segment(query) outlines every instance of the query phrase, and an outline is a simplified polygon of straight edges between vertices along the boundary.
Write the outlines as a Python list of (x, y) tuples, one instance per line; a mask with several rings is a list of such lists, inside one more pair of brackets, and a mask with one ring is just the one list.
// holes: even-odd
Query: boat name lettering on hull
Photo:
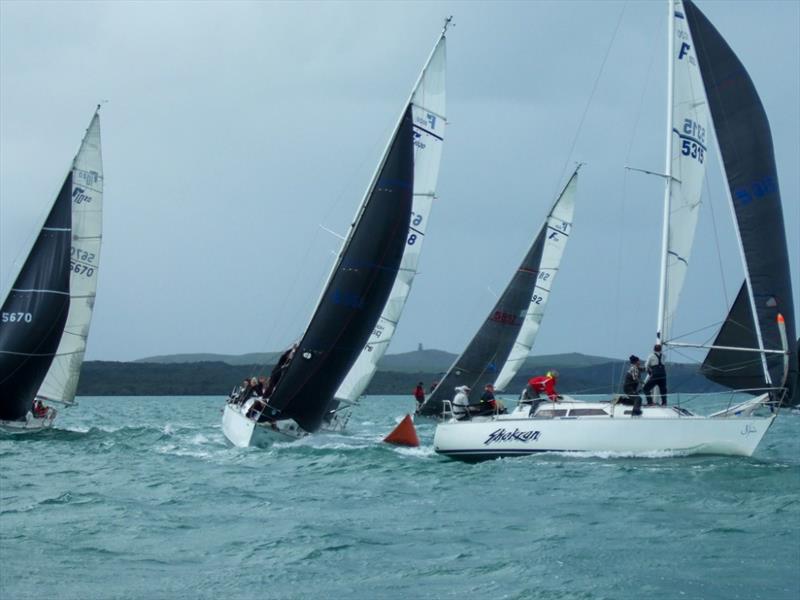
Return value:
[(516, 428), (512, 431), (508, 431), (504, 428), (500, 428), (491, 433), (484, 443), (484, 445), (489, 445), (498, 442), (513, 441), (511, 440), (527, 443), (531, 441), (537, 441), (540, 435), (540, 431), (521, 431)]

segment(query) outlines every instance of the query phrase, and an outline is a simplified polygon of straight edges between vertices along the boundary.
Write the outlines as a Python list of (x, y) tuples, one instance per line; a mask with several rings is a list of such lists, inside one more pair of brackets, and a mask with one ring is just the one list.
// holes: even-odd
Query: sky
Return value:
[[(656, 328), (663, 184), (660, 179), (625, 170), (625, 166), (664, 171), (666, 92), (666, 4), (662, 2), (21, 2), (0, 2), (0, 294), (6, 293), (60, 185), (96, 105), (100, 102), (105, 181), (104, 233), (98, 294), (87, 354), (89, 360), (129, 360), (159, 354), (206, 352), (233, 354), (281, 349), (302, 335), (341, 241), (321, 228), (345, 233), (399, 114), (448, 14), (456, 25), (448, 32), (447, 129), (439, 182), (418, 275), (389, 353), (425, 347), (460, 352), (480, 325), (517, 266), (576, 161), (586, 162), (579, 177), (574, 228), (533, 354), (573, 352), (619, 357), (648, 353)], [(735, 51), (754, 80), (771, 123), (784, 210), (797, 314), (800, 245), (800, 1), (701, 1), (697, 3)], [(724, 316), (744, 277), (717, 159), (710, 160), (697, 236), (674, 330), (706, 342)]]

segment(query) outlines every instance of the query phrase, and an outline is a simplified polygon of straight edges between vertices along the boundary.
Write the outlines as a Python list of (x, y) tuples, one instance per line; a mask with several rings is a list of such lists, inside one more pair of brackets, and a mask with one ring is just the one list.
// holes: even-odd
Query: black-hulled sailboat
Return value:
[(532, 347), (556, 278), (572, 228), (579, 164), (554, 203), (522, 261), (503, 292), (481, 326), (463, 352), (453, 363), (435, 389), (419, 408), (418, 413), (424, 416), (438, 416), (442, 414), (445, 400), (452, 399), (457, 388), (468, 387), (469, 405), (478, 405), (484, 383), (492, 383), (498, 391), (504, 390), (523, 364)]
[(33, 431), (51, 427), (57, 411), (43, 403), (58, 402), (68, 405), (73, 403), (86, 345), (95, 298), (102, 230), (103, 181), (99, 113), (95, 112), (74, 160), (35, 240), (0, 309), (0, 430), (11, 432)]
[[(699, 415), (683, 407), (660, 404), (644, 407), (639, 416), (629, 407), (615, 401), (581, 402), (565, 396), (563, 401), (519, 406), (510, 414), (478, 422), (449, 422), (438, 425), (434, 440), (435, 451), (452, 457), (471, 460), (549, 451), (616, 452), (642, 454), (657, 452), (752, 455), (774, 420), (778, 405), (797, 403), (797, 352), (794, 346), (795, 322), (785, 231), (769, 123), (750, 76), (720, 34), (691, 0), (669, 0), (669, 72), (667, 123), (667, 145), (662, 256), (656, 342), (668, 349), (688, 346), (710, 350), (701, 369), (708, 378), (752, 397), (709, 415)], [(740, 246), (745, 280), (713, 345), (681, 342), (673, 337), (672, 323), (689, 263), (698, 215), (709, 141), (714, 131)]]
[(395, 282), (409, 234), (408, 226), (411, 218), (414, 180), (414, 135), (412, 106), (408, 105), (403, 112), (369, 186), (311, 319), (296, 348), (284, 355), (270, 385), (271, 389), (266, 398), (243, 398), (242, 403), (231, 399), (225, 406), (222, 424), (227, 439), (236, 446), (266, 445), (276, 440), (293, 440), (316, 431), (321, 427), (335, 393), (363, 350), (380, 317)]

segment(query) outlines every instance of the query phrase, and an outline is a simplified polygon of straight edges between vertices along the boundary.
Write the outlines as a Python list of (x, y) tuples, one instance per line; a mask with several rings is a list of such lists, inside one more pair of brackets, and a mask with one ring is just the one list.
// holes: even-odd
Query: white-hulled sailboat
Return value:
[(243, 402), (229, 400), (223, 412), (223, 432), (231, 443), (239, 447), (267, 445), (277, 440), (288, 441), (303, 437), (321, 428), (338, 429), (345, 420), (338, 413), (340, 407), (349, 408), (366, 388), (393, 334), (414, 277), (435, 189), (444, 130), (444, 71), (447, 19), (442, 32), (403, 110), (364, 197), (307, 329), (295, 349), (284, 355), (274, 373), (267, 398), (245, 398)]
[(549, 451), (574, 451), (634, 453), (666, 452), (751, 455), (775, 419), (775, 406), (792, 402), (797, 389), (797, 354), (794, 348), (794, 319), (789, 264), (769, 123), (749, 75), (717, 30), (691, 1), (669, 0), (669, 89), (663, 244), (657, 342), (668, 348), (691, 345), (670, 339), (672, 322), (688, 264), (697, 221), (708, 140), (706, 132), (713, 130), (726, 179), (744, 267), (745, 281), (714, 343), (710, 349), (701, 369), (707, 378), (755, 397), (705, 417), (678, 406), (647, 406), (638, 417), (631, 408), (614, 402), (582, 402), (566, 397), (557, 402), (521, 404), (510, 414), (470, 421), (443, 423), (437, 427), (433, 444), (437, 452), (457, 459), (472, 460)]
[(52, 427), (57, 411), (42, 402), (56, 402), (68, 405), (73, 404), (86, 346), (96, 293), (102, 232), (103, 177), (99, 113), (99, 106), (85, 134), (78, 152), (35, 240), (0, 310), (0, 430), (7, 432), (29, 432)]

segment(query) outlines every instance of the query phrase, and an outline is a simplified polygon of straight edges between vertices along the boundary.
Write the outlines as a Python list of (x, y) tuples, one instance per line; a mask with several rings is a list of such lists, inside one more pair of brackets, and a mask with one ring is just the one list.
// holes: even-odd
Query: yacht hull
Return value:
[(434, 437), (434, 451), (452, 458), (472, 461), (545, 452), (580, 452), (643, 455), (658, 453), (733, 455), (751, 456), (774, 420), (774, 416), (735, 416), (715, 418), (692, 415), (684, 416), (675, 411), (673, 416), (668, 414), (671, 409), (646, 409), (641, 417), (632, 417), (621, 410), (615, 411), (615, 416), (542, 418), (501, 415), (487, 420), (451, 421), (438, 425)]

